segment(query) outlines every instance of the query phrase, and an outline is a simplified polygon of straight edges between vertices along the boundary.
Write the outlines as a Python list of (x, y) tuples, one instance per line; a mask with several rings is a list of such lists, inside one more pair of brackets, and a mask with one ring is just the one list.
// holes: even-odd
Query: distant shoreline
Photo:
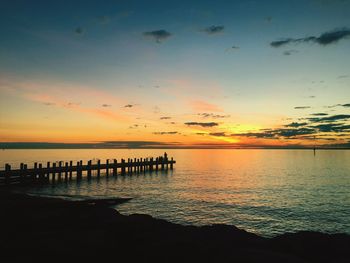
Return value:
[(70, 143), (52, 142), (0, 142), (0, 149), (6, 150), (13, 149), (125, 149), (155, 149), (153, 150), (162, 149), (228, 149), (226, 150), (242, 149), (246, 150), (253, 149), (270, 149), (275, 150), (279, 149), (286, 150), (312, 150), (316, 147), (316, 150), (350, 150), (350, 143), (339, 144), (321, 145), (287, 145), (278, 146), (274, 145), (246, 145), (222, 143), (213, 143), (191, 144), (186, 145), (178, 142), (169, 142), (147, 141), (107, 141), (105, 142)]
[[(163, 149), (170, 150), (309, 150), (313, 151), (313, 148), (300, 147), (298, 148), (288, 147), (282, 148), (284, 147), (265, 147), (267, 148), (259, 147), (231, 147), (233, 148), (225, 147), (168, 147), (127, 147), (123, 148), (103, 147), (61, 147), (47, 146), (49, 147), (0, 147), (1, 150), (85, 150), (83, 149), (92, 150), (94, 149), (99, 150), (105, 149), (114, 150), (129, 150), (127, 149), (134, 150), (159, 150)], [(344, 148), (335, 148), (337, 147), (327, 148), (324, 147), (320, 148), (316, 148), (316, 151), (323, 150), (350, 150), (350, 147)]]

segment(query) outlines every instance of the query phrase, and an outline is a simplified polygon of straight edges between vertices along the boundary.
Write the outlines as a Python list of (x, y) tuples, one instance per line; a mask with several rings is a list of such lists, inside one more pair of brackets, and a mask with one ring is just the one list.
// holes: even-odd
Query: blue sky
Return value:
[[(237, 143), (248, 141), (253, 144), (269, 144), (272, 140), (261, 142), (258, 137), (251, 142), (252, 136), (243, 136), (264, 129), (277, 129), (287, 124), (284, 120), (296, 121), (316, 112), (328, 110), (327, 114), (349, 114), (349, 108), (341, 106), (330, 108), (324, 107), (350, 103), (350, 59), (349, 17), (350, 0), (317, 0), (283, 1), (103, 1), (74, 1), (68, 4), (61, 1), (2, 1), (0, 30), (1, 34), (0, 55), (1, 99), (3, 116), (1, 120), (3, 141), (56, 141), (135, 140), (144, 139), (193, 143), (207, 141), (214, 143)], [(12, 135), (14, 130), (27, 125), (25, 120), (31, 117), (63, 120), (73, 110), (71, 130), (80, 123), (82, 127), (99, 126), (97, 133), (113, 130), (104, 138), (91, 133), (83, 135), (56, 132), (50, 120), (39, 130), (35, 129), (28, 135), (22, 134)], [(206, 130), (200, 125), (198, 132), (184, 123), (191, 121), (203, 121), (198, 114), (208, 111), (231, 116), (222, 120), (215, 129)], [(343, 33), (342, 37), (324, 45), (317, 41), (322, 34), (335, 31)], [(273, 47), (270, 43), (283, 39), (299, 39), (311, 36), (317, 40), (292, 42), (280, 47)], [(293, 143), (304, 138), (279, 138), (277, 144)], [(158, 120), (164, 115), (170, 115), (176, 124), (167, 124)], [(198, 133), (212, 133), (224, 132), (226, 136), (194, 136)], [(336, 136), (338, 143), (347, 143), (349, 135)], [(115, 116), (125, 119), (125, 123), (109, 123)], [(160, 139), (153, 136), (160, 132), (169, 133)], [(114, 116), (111, 120), (99, 119), (99, 115)], [(156, 43), (162, 29), (167, 35)], [(149, 125), (145, 131), (138, 128)], [(306, 107), (302, 110), (294, 109), (301, 106)], [(235, 133), (242, 136), (236, 139)], [(74, 109), (68, 106), (77, 105)]]

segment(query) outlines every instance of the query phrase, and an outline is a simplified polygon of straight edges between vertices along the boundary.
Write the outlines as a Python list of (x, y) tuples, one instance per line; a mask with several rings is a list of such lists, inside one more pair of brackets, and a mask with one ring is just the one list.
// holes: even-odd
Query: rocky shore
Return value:
[(286, 234), (272, 238), (264, 238), (229, 225), (216, 225), (200, 227), (179, 225), (162, 220), (155, 219), (150, 216), (137, 214), (128, 216), (122, 215), (108, 206), (128, 201), (128, 199), (107, 199), (103, 200), (67, 201), (59, 199), (36, 197), (19, 194), (14, 194), (0, 189), (0, 224), (1, 228), (0, 247), (2, 262), (32, 262), (44, 260), (48, 262), (69, 261), (82, 261), (140, 262), (286, 262), (350, 262), (350, 236), (346, 234), (328, 234), (313, 232), (303, 232)]

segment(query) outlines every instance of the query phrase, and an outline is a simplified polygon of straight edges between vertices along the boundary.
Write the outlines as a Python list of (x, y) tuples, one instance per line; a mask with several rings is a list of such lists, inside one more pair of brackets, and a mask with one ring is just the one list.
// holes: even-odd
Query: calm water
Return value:
[[(71, 197), (132, 197), (133, 200), (117, 207), (122, 214), (143, 213), (178, 223), (200, 225), (219, 223), (232, 224), (244, 229), (266, 236), (271, 236), (281, 233), (302, 230), (313, 230), (327, 232), (350, 232), (350, 151), (342, 150), (318, 151), (314, 157), (312, 151), (302, 150), (167, 150), (168, 154), (177, 160), (174, 171), (128, 176), (88, 181), (64, 183), (55, 186), (27, 189), (30, 193)], [(101, 159), (112, 158), (145, 157), (162, 155), (165, 150), (92, 150), (6, 150), (0, 152), (0, 164), (2, 168), (6, 162), (16, 165), (24, 161), (30, 164), (35, 162), (78, 160)]]

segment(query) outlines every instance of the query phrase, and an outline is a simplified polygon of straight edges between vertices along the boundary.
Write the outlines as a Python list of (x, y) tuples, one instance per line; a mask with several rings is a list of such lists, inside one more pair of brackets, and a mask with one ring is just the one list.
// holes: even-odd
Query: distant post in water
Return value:
[(173, 157), (171, 157), (170, 169), (173, 170)]

